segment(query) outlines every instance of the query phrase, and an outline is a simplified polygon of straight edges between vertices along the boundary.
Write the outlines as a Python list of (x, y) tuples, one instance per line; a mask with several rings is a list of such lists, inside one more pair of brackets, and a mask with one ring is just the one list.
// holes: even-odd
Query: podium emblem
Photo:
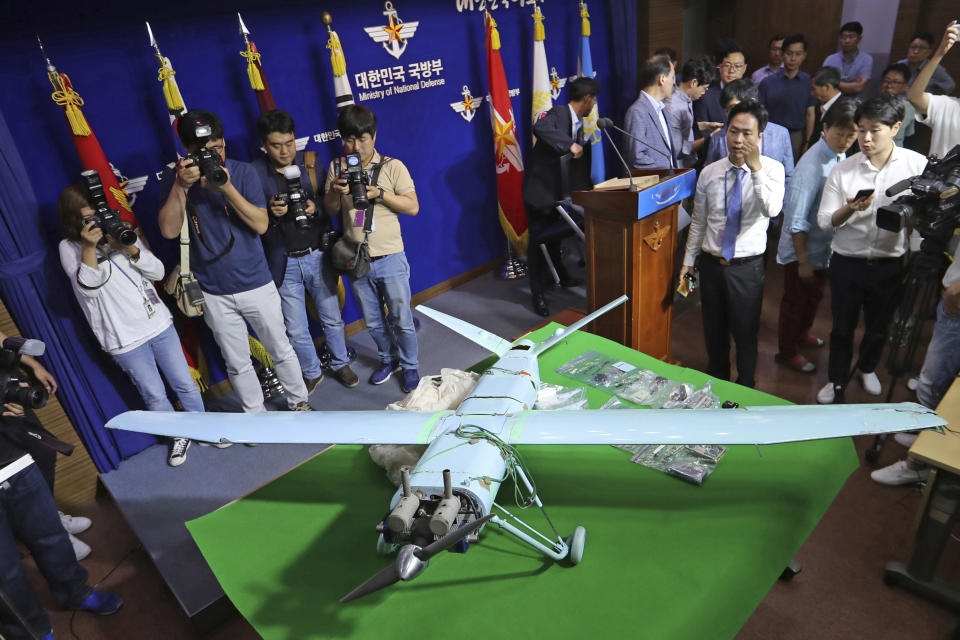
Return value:
[(661, 226), (660, 222), (656, 221), (654, 227), (654, 232), (644, 237), (643, 240), (651, 250), (655, 252), (660, 249), (671, 228), (670, 225)]

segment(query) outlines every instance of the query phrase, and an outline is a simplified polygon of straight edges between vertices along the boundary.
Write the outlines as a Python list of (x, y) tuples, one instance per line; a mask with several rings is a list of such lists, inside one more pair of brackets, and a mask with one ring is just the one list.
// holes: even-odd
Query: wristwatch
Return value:
[(383, 202), (384, 190), (382, 187), (378, 187), (379, 191), (379, 194), (374, 200), (375, 203), (381, 203)]

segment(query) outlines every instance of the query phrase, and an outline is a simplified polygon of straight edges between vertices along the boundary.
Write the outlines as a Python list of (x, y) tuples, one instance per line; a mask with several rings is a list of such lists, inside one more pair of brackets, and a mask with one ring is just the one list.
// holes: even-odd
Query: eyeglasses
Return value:
[(214, 151), (218, 153), (218, 154), (222, 154), (225, 148), (225, 144), (220, 144), (216, 145), (209, 145), (204, 148), (206, 148)]
[(908, 50), (913, 51), (920, 51), (927, 50), (931, 49), (931, 47), (927, 45), (916, 45), (913, 44), (909, 45)]
[(735, 64), (731, 63), (723, 63), (718, 66), (724, 70), (728, 70), (740, 71), (742, 70), (747, 66), (743, 63), (739, 63)]
[(892, 78), (883, 78), (881, 82), (882, 85), (902, 85), (907, 83), (903, 80)]

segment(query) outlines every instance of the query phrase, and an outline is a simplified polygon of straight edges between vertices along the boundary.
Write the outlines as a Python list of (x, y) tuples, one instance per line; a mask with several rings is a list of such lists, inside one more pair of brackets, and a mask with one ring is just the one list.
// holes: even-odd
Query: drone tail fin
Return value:
[(532, 349), (532, 353), (538, 356), (548, 350), (573, 333), (612, 309), (622, 304), (628, 300), (628, 295), (623, 295), (578, 321), (570, 325), (565, 329), (540, 343)]
[(512, 345), (509, 341), (465, 321), (422, 305), (418, 305), (415, 309), (425, 315), (483, 347), (499, 356), (509, 351)]

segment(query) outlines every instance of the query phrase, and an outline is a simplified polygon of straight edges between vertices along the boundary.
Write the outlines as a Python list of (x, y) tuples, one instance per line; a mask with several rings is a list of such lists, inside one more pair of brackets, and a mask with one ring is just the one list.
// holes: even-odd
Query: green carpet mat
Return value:
[[(437, 638), (449, 635), (475, 638), (580, 637), (721, 640), (735, 635), (817, 523), (858, 462), (850, 439), (763, 447), (732, 447), (702, 488), (630, 462), (628, 453), (611, 447), (527, 446), (521, 450), (550, 516), (563, 537), (580, 524), (588, 529), (583, 562), (575, 568), (550, 561), (498, 528), (487, 527), (467, 554), (440, 554), (420, 577), (343, 606), (337, 600), (394, 559), (375, 555), (376, 524), (384, 515), (393, 489), (362, 447), (335, 446), (242, 500), (186, 524), (232, 603), (267, 640), (321, 638)], [(608, 341), (580, 332), (540, 358), (543, 380), (572, 386), (574, 381), (552, 372), (566, 361), (593, 348), (673, 378), (700, 384), (709, 379), (704, 374), (668, 365)], [(772, 396), (729, 383), (714, 383), (719, 398), (749, 404), (786, 404)], [(527, 509), (522, 516), (547, 530), (540, 512)], [(513, 487), (504, 486), (498, 495), (504, 506), (511, 507)], [(598, 407), (609, 395), (590, 389), (591, 407)], [(534, 339), (546, 337), (553, 325), (534, 334)]]

